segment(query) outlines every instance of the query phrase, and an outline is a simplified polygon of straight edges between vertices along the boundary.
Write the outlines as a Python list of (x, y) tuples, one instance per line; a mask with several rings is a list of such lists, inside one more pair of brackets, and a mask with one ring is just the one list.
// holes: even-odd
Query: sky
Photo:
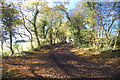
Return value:
[(66, 6), (66, 8), (70, 9), (74, 8), (76, 3), (81, 1), (83, 0), (4, 0), (7, 2), (14, 2), (12, 3), (22, 2), (27, 1), (25, 2), (34, 1), (44, 1), (48, 2), (50, 7), (52, 7), (53, 6), (55, 2), (70, 2), (69, 5)]
[[(7, 1), (12, 1), (10, 2), (17, 1), (41, 1), (54, 2), (67, 2), (67, 1), (71, 2), (75, 1), (74, 2), (76, 1), (79, 2), (83, 1), (88, 2), (116, 2), (120, 1), (120, 0), (4, 0)], [(3, 0), (1, 0), (1, 1), (2, 1)]]

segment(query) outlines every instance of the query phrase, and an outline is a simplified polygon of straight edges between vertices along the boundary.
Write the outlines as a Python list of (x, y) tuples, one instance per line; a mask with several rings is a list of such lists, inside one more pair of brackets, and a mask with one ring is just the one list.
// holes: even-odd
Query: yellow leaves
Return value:
[(87, 17), (85, 17), (84, 21), (90, 23), (90, 24), (94, 24), (95, 23), (95, 19), (93, 17), (89, 16)]
[(38, 5), (42, 3), (39, 2), (32, 1), (28, 3), (31, 5)]
[(91, 10), (93, 11), (90, 11), (88, 15), (86, 15), (88, 16), (84, 18), (84, 24), (87, 23), (89, 23), (89, 25), (93, 25), (95, 22), (95, 13), (96, 15), (95, 10)]
[(90, 11), (90, 15), (94, 15), (95, 14), (95, 10), (91, 10), (93, 11)]
[(48, 6), (43, 7), (44, 12), (45, 11), (49, 11), (50, 9), (51, 8), (47, 5)]
[(80, 62), (76, 61), (67, 61), (68, 64), (78, 64)]
[(59, 30), (61, 33), (65, 33), (65, 36), (71, 36), (72, 34), (66, 25), (66, 23), (64, 23), (59, 27)]
[(40, 2), (36, 1), (32, 1), (28, 3), (31, 5), (41, 5), (47, 3), (45, 2)]
[(79, 55), (86, 56), (96, 55), (101, 54), (99, 52), (89, 51), (89, 49), (87, 48), (74, 48), (70, 50), (70, 52), (74, 52)]
[(25, 3), (21, 6), (26, 7), (31, 7), (33, 6), (29, 4), (29, 2)]
[(83, 16), (78, 16), (81, 17)]
[(43, 1), (39, 2), (40, 1), (29, 1), (31, 2), (27, 2), (22, 6), (27, 7), (32, 7), (34, 5), (43, 5), (47, 3), (48, 2)]
[(66, 36), (69, 36), (73, 34), (69, 31), (67, 31), (66, 34)]

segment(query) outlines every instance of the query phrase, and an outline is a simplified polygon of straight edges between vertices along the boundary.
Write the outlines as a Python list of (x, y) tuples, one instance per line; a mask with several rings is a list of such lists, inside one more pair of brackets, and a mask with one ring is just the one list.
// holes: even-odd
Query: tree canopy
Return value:
[(69, 2), (68, 4), (64, 3), (53, 3), (56, 4), (51, 7), (47, 1), (30, 1), (18, 2), (14, 3), (14, 2), (5, 1), (1, 3), (1, 5), (2, 15), (0, 15), (2, 19), (2, 26), (0, 26), (1, 29), (2, 27), (2, 30), (0, 30), (1, 41), (2, 43), (6, 41), (7, 40), (9, 40), (10, 46), (9, 46), (12, 53), (14, 54), (13, 46), (13, 42), (18, 39), (16, 37), (18, 36), (24, 39), (27, 38), (26, 42), (27, 41), (31, 43), (31, 48), (34, 48), (34, 41), (37, 46), (38, 47), (44, 44), (55, 44), (61, 42), (69, 42), (73, 41), (77, 46), (82, 47), (91, 47), (94, 49), (99, 51), (112, 49), (116, 49), (120, 46), (118, 45), (119, 41), (119, 37), (120, 33), (118, 22), (119, 22), (119, 2), (80, 2), (76, 3), (75, 8), (69, 9), (70, 8), (65, 6), (69, 6)]

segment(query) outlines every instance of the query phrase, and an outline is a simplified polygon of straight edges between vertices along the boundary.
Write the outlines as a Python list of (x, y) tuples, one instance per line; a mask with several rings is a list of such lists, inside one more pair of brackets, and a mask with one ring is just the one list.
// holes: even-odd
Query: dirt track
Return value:
[[(41, 77), (46, 78), (110, 78), (114, 77), (115, 71), (113, 71), (110, 67), (104, 66), (102, 65), (104, 64), (93, 63), (84, 58), (74, 54), (75, 53), (69, 52), (69, 49), (73, 46), (70, 44), (64, 44), (57, 47), (55, 48), (50, 51), (41, 53), (39, 51), (35, 53), (30, 53), (32, 54), (27, 56), (22, 57), (8, 58), (3, 58), (3, 72), (7, 72), (5, 71), (12, 69), (9, 74), (11, 73), (10, 77), (23, 78), (27, 78), (32, 77), (37, 78)], [(21, 74), (19, 76), (15, 76), (14, 74), (18, 74), (17, 73)]]
[(69, 52), (69, 47), (66, 47), (69, 45), (62, 45), (61, 47), (54, 50), (52, 50), (50, 54), (54, 61), (52, 62), (55, 62), (58, 67), (59, 65), (59, 67), (63, 73), (67, 75), (68, 77), (73, 78), (80, 78), (84, 77), (91, 78), (111, 78), (113, 73), (111, 72), (109, 68), (105, 67), (102, 67), (102, 64), (92, 63), (86, 60), (86, 59), (73, 54), (74, 53)]

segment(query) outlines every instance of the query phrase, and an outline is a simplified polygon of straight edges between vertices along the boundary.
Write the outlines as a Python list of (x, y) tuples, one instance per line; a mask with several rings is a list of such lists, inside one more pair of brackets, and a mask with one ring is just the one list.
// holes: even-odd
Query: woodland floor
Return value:
[[(59, 44), (49, 47), (52, 49), (48, 50), (40, 51), (41, 50), (37, 49), (33, 52), (30, 52), (29, 55), (25, 56), (17, 57), (3, 57), (3, 67), (2, 65), (3, 73), (4, 77), (9, 78), (22, 78), (26, 79), (31, 78), (54, 78), (58, 79), (60, 78), (64, 79), (77, 78), (112, 78), (116, 80), (117, 79), (119, 80), (120, 76), (120, 58), (117, 58), (117, 60), (109, 59), (110, 60), (106, 59), (100, 61), (98, 57), (88, 56), (84, 56), (80, 54), (88, 54), (86, 53), (77, 54), (76, 55), (75, 50), (70, 50), (73, 49), (73, 45), (68, 43), (64, 43), (66, 44)], [(47, 49), (47, 46), (46, 47)], [(110, 62), (111, 61), (113, 62)]]

